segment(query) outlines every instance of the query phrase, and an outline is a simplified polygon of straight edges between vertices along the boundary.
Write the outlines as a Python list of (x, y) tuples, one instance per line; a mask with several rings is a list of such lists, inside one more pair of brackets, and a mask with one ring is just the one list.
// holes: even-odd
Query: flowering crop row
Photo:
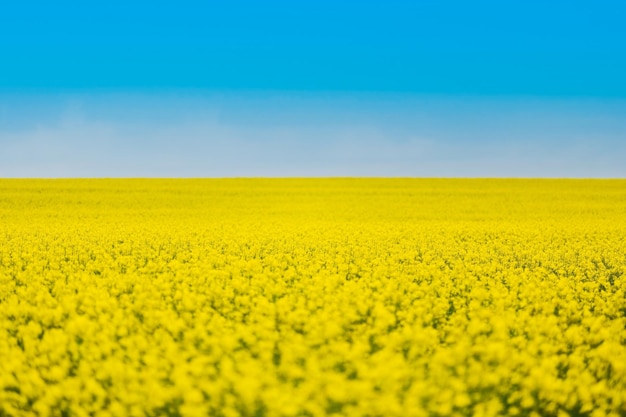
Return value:
[(626, 416), (626, 181), (536, 180), (349, 179), (99, 180), (0, 180), (0, 416), (445, 416)]

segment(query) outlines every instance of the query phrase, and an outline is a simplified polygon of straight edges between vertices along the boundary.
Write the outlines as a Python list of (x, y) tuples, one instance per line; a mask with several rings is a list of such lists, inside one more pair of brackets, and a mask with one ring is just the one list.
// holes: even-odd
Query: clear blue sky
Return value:
[[(11, 2), (3, 5), (0, 15), (0, 176), (93, 176), (374, 175), (481, 176), (625, 176), (626, 124), (626, 3), (618, 1), (525, 1), (249, 2), (138, 1), (76, 2)], [(236, 154), (242, 147), (251, 153), (245, 163)], [(124, 144), (124, 157), (108, 150)], [(172, 154), (171, 141), (183, 141)]]
[(62, 1), (6, 2), (0, 14), (0, 88), (52, 89), (77, 88), (177, 88), (361, 91), (382, 91), (457, 94), (504, 94), (626, 97), (626, 3), (619, 1), (514, 1), (318, 1), (115, 1), (90, 2)]

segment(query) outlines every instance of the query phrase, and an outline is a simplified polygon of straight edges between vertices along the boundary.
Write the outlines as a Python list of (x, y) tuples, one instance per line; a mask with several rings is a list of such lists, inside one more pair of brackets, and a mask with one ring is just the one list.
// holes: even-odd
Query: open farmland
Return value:
[(312, 179), (102, 180), (0, 180), (0, 416), (385, 416), (626, 416), (626, 180)]

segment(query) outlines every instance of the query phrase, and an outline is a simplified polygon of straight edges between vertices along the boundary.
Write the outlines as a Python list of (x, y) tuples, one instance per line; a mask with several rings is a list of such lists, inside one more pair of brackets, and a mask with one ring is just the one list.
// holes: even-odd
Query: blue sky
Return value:
[(625, 4), (617, 1), (525, 1), (249, 2), (159, 2), (36, 2), (4, 4), (0, 19), (0, 177), (113, 176), (288, 176), (299, 175), (599, 177), (626, 177), (626, 45)]

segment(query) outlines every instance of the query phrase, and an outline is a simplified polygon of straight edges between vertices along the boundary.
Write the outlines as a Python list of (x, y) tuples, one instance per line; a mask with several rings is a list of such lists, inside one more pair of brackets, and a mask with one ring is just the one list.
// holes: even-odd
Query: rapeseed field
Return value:
[(0, 180), (0, 416), (256, 416), (533, 416), (626, 416), (626, 180), (310, 179), (95, 179), (91, 180)]

